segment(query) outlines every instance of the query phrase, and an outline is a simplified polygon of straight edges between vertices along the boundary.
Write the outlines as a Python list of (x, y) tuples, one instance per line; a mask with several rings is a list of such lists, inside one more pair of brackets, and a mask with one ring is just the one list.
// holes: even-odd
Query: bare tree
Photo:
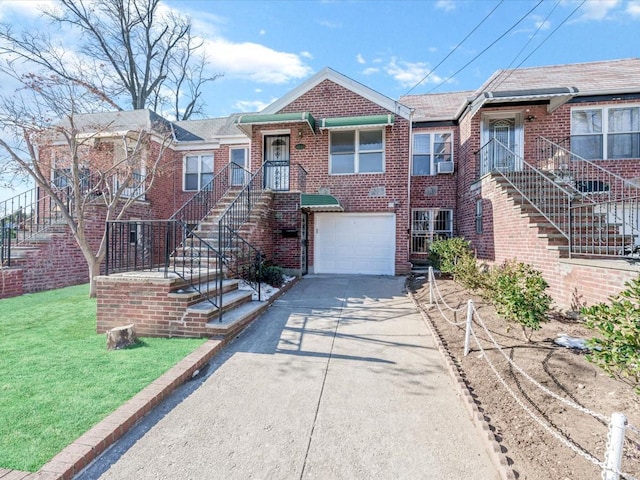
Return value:
[[(94, 278), (99, 272), (106, 253), (107, 233), (103, 222), (122, 219), (129, 209), (147, 193), (160, 173), (166, 147), (171, 139), (170, 131), (164, 128), (162, 122), (141, 124), (137, 127), (115, 133), (113, 116), (105, 114), (88, 114), (87, 110), (100, 110), (106, 100), (101, 91), (97, 93), (85, 85), (54, 76), (44, 77), (26, 75), (19, 77), (25, 86), (15, 95), (0, 97), (0, 127), (14, 135), (12, 140), (0, 138), (0, 147), (6, 154), (7, 163), (31, 176), (39, 189), (38, 202), (52, 204), (73, 235), (87, 263), (90, 280), (90, 296), (96, 296)], [(99, 216), (103, 233), (98, 243), (89, 238), (90, 223), (96, 208), (101, 212)]]
[(0, 52), (11, 64), (19, 60), (26, 63), (26, 69), (43, 76), (51, 75), (82, 86), (110, 100), (110, 106), (119, 110), (151, 108), (155, 111), (166, 109), (163, 115), (174, 116), (176, 120), (184, 120), (203, 113), (204, 104), (200, 94), (204, 85), (216, 79), (220, 74), (209, 76), (205, 74), (207, 64), (202, 41), (192, 36), (190, 20), (162, 6), (159, 0), (102, 0), (98, 2), (86, 0), (59, 0), (59, 7), (43, 11), (46, 17), (62, 28), (71, 27), (69, 31), (78, 33), (78, 43), (73, 52), (66, 46), (56, 42), (43, 31), (14, 32), (11, 25), (3, 25), (0, 29)]

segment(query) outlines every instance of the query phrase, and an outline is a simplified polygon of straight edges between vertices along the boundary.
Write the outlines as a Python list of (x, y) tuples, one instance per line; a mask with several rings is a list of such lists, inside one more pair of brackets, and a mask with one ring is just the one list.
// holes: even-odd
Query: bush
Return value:
[(590, 307), (585, 307), (580, 310), (588, 328), (597, 332), (601, 337), (589, 339), (588, 344), (592, 351), (585, 357), (590, 361), (600, 367), (609, 375), (617, 378), (633, 386), (637, 394), (640, 394), (640, 278), (626, 283), (627, 288), (617, 296), (611, 297), (611, 304), (603, 303)]
[(512, 261), (505, 263), (493, 270), (489, 276), (488, 286), (487, 286), (489, 297), (494, 304), (498, 313), (508, 321), (516, 322), (521, 326), (525, 340), (530, 341), (534, 330), (540, 329), (541, 322), (548, 321), (547, 315), (549, 311), (552, 299), (545, 291), (549, 286), (540, 273), (529, 265)]
[(430, 245), (429, 259), (433, 267), (444, 273), (454, 274), (456, 265), (461, 258), (466, 257), (474, 257), (469, 242), (460, 237), (434, 240)]
[(460, 283), (465, 287), (474, 290), (484, 287), (484, 277), (478, 266), (469, 242), (459, 237), (453, 237), (455, 238), (435, 240), (430, 246), (429, 259), (434, 267), (444, 273), (448, 273), (452, 275), (455, 281)]
[(263, 265), (261, 272), (261, 280), (271, 286), (279, 288), (283, 285), (284, 281), (284, 275), (282, 267), (276, 266), (271, 265), (269, 266)]

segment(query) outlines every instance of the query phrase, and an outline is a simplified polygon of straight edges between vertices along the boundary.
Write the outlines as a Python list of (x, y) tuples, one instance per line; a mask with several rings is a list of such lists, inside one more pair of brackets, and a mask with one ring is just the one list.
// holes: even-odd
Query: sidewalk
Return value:
[(273, 304), (245, 333), (213, 360), (208, 377), (200, 387), (163, 417), (102, 475), (102, 479), (351, 479), (492, 479), (499, 478), (443, 366), (443, 362), (422, 319), (403, 290), (404, 277), (340, 276), (308, 276)]

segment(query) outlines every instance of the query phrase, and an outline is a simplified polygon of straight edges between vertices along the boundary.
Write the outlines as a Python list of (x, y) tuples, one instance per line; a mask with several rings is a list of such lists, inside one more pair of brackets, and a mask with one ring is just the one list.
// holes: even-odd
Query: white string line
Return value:
[[(454, 322), (448, 319), (445, 313), (440, 306), (437, 298), (434, 298), (435, 304), (444, 320), (450, 324), (454, 326), (460, 326), (466, 323), (466, 319), (462, 321), (458, 322)], [(438, 291), (436, 285), (437, 296), (439, 296), (442, 301), (447, 308), (455, 313), (462, 309), (455, 310), (451, 309), (446, 303), (443, 298), (439, 290)], [(435, 279), (433, 276), (432, 270), (430, 270), (430, 281), (430, 285), (435, 285)], [(432, 279), (433, 283), (431, 283)]]
[(431, 278), (430, 280), (435, 287), (435, 290), (440, 298), (442, 302), (450, 311), (455, 312), (461, 311), (465, 309), (466, 305), (462, 306), (457, 309), (455, 309), (449, 306), (444, 299), (443, 296), (440, 291), (436, 282), (434, 274), (432, 269), (431, 268), (430, 273)]
[(590, 410), (578, 404), (573, 401), (560, 396), (539, 383), (514, 362), (509, 357), (502, 349), (496, 341), (482, 320), (474, 305), (473, 310), (480, 326), (484, 329), (492, 343), (496, 346), (497, 349), (514, 368), (528, 380), (548, 395), (563, 403), (604, 422), (608, 424), (610, 419), (604, 415)]
[[(583, 451), (537, 416), (523, 402), (508, 385), (504, 379), (500, 375), (495, 367), (482, 347), (474, 331), (472, 329), (471, 333), (483, 357), (500, 382), (511, 396), (530, 417), (534, 420), (545, 430), (576, 453), (603, 469), (611, 470), (601, 461), (592, 455)], [(621, 474), (621, 472), (616, 472), (617, 474)]]

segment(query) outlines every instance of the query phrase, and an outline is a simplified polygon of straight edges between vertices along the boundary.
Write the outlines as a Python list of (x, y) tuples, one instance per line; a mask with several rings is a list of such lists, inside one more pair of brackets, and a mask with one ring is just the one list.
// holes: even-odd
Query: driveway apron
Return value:
[(213, 359), (208, 377), (201, 386), (158, 421), (99, 478), (106, 479), (484, 479), (499, 478), (455, 390), (427, 328), (405, 291), (403, 277), (307, 275), (276, 302), (218, 357)]

